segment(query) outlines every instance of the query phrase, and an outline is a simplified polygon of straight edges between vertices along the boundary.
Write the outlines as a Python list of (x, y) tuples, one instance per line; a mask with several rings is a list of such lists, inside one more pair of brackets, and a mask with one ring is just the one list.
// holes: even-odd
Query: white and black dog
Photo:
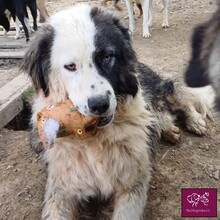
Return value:
[[(148, 28), (152, 26), (153, 18), (153, 0), (135, 0), (136, 4), (137, 4), (139, 9), (142, 8), (141, 12), (143, 12), (143, 37), (146, 38), (151, 36), (151, 35)], [(126, 4), (128, 12), (129, 20), (129, 29), (133, 35), (135, 28), (135, 26), (133, 8), (133, 0), (126, 0)], [(168, 12), (169, 0), (162, 0), (163, 2), (163, 20), (162, 27), (165, 28), (169, 27), (168, 18)]]
[(28, 15), (26, 7), (28, 6), (30, 9), (33, 19), (33, 30), (36, 31), (37, 29), (37, 11), (36, 0), (1, 0), (0, 3), (0, 23), (4, 28), (7, 33), (10, 29), (10, 19), (8, 19), (5, 13), (6, 9), (10, 12), (13, 19), (16, 23), (16, 34), (15, 38), (18, 39), (20, 35), (20, 32), (19, 23), (17, 19), (18, 18), (22, 25), (25, 33), (26, 39), (26, 41), (29, 41), (29, 31), (30, 27), (29, 22)]
[(36, 127), (37, 119), (36, 115), (43, 107), (69, 99), (73, 102), (78, 111), (85, 115), (89, 115), (99, 118), (99, 124), (92, 127), (87, 131), (86, 137), (82, 140), (71, 138), (56, 138), (50, 149), (46, 149), (42, 152), (47, 163), (48, 175), (42, 219), (47, 220), (73, 219), (84, 220), (88, 219), (105, 220), (138, 220), (142, 219), (147, 198), (147, 194), (151, 173), (151, 166), (149, 149), (155, 145), (161, 136), (172, 142), (178, 141), (180, 137), (180, 130), (174, 123), (173, 111), (182, 111), (186, 127), (200, 136), (206, 132), (206, 124), (205, 119), (208, 112), (207, 105), (188, 89), (169, 79), (163, 79), (143, 64), (138, 62), (131, 44), (129, 32), (120, 21), (118, 17), (105, 9), (84, 4), (77, 4), (71, 8), (53, 15), (37, 34), (25, 56), (22, 65), (22, 70), (28, 73), (36, 90), (33, 107), (31, 142), (32, 147), (37, 150), (43, 147), (38, 136)]

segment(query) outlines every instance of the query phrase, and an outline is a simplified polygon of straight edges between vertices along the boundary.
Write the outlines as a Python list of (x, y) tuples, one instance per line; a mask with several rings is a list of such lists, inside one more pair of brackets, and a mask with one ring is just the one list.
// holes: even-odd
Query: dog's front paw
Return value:
[(186, 126), (189, 131), (193, 132), (198, 135), (200, 135), (200, 136), (205, 134), (207, 129), (205, 120), (204, 120), (200, 114), (196, 115), (198, 116), (192, 116), (187, 118), (186, 122)]
[(173, 143), (177, 143), (180, 139), (180, 129), (176, 126), (172, 124), (168, 129), (162, 132), (162, 138), (166, 141)]
[(16, 40), (20, 38), (20, 37), (21, 36), (17, 35), (15, 36), (14, 37), (15, 41)]
[(151, 33), (150, 35), (149, 31), (145, 31), (147, 32), (143, 32), (143, 38), (147, 38), (151, 37)]
[(168, 28), (169, 26), (170, 25), (166, 22), (163, 22), (162, 24), (162, 28)]

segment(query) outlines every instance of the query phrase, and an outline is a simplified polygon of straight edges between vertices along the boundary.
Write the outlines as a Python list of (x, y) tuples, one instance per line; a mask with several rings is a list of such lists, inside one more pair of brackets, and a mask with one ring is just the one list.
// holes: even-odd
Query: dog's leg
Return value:
[(17, 39), (21, 38), (20, 37), (20, 28), (19, 24), (20, 26), (19, 20), (16, 16), (15, 21), (16, 34), (14, 38)]
[(26, 42), (28, 42), (30, 40), (29, 35), (28, 27), (26, 26), (25, 21), (25, 17), (28, 17), (28, 14), (26, 8), (23, 4), (17, 4), (15, 10), (16, 8), (16, 13), (15, 13), (17, 17), (21, 23), (25, 33), (26, 38)]
[(153, 17), (154, 13), (153, 6), (153, 1), (151, 0), (149, 0), (149, 15), (148, 26), (151, 27), (152, 27), (153, 23)]
[(149, 0), (143, 0), (142, 2), (143, 18), (143, 37), (146, 38), (151, 36), (149, 32), (149, 22), (148, 24), (149, 16)]
[(37, 9), (39, 10), (40, 14), (40, 22), (43, 22), (49, 18), (49, 15), (45, 5), (45, 0), (37, 0)]
[(15, 11), (17, 12), (18, 11), (17, 16), (23, 27), (25, 34), (27, 43), (30, 39), (29, 34), (29, 33), (28, 29), (25, 23), (25, 19), (23, 18), (25, 18), (24, 13), (21, 12), (21, 11), (17, 10)]
[(113, 214), (112, 220), (139, 220), (143, 218), (143, 212), (146, 204), (148, 187), (149, 177), (145, 176), (141, 181), (139, 181), (130, 192), (125, 193), (118, 198), (116, 196), (116, 203)]
[(3, 21), (4, 19), (6, 24), (4, 26), (4, 30), (3, 34), (5, 37), (10, 30), (10, 26), (11, 14), (6, 8), (4, 15), (5, 13), (5, 16), (2, 15), (0, 20), (3, 19), (2, 21), (3, 23), (5, 22)]
[(44, 207), (42, 213), (42, 220), (79, 220), (79, 218), (77, 213), (75, 210), (75, 214), (71, 203), (73, 202), (69, 199), (65, 198), (66, 197), (55, 190), (47, 189), (45, 196)]
[(50, 171), (50, 164), (48, 164), (48, 175), (47, 182), (46, 191), (44, 199), (44, 206), (42, 212), (42, 220), (79, 220), (78, 205), (78, 204), (74, 196), (69, 195), (62, 191), (62, 189), (56, 187), (56, 183), (60, 181), (59, 177), (60, 175), (58, 170), (57, 173), (58, 177), (54, 175), (56, 174), (51, 172)]
[[(135, 3), (139, 11), (139, 15), (136, 17), (140, 18), (143, 14), (142, 6), (140, 2), (140, 0), (135, 0)], [(135, 12), (134, 13), (135, 15)]]
[(165, 28), (169, 27), (168, 18), (168, 14), (169, 0), (163, 0), (163, 20), (162, 27)]
[(175, 88), (174, 91), (172, 95), (168, 96), (168, 100), (171, 104), (171, 108), (172, 107), (174, 111), (179, 111), (183, 113), (185, 123), (188, 130), (193, 132), (199, 135), (204, 135), (207, 129), (205, 119), (211, 115), (211, 107), (207, 101), (206, 99), (203, 99), (198, 95), (194, 93), (188, 88), (183, 86), (178, 83), (174, 83)]
[(37, 31), (38, 27), (37, 29), (37, 7), (36, 2), (35, 0), (32, 4), (28, 5), (30, 9), (33, 19), (33, 30), (36, 31)]
[(126, 5), (128, 13), (129, 21), (129, 29), (132, 35), (134, 32), (135, 27), (134, 20), (133, 5), (133, 1), (131, 0), (126, 0)]
[(27, 17), (24, 17), (24, 21), (26, 26), (27, 27), (29, 32), (32, 32), (32, 28), (29, 20)]

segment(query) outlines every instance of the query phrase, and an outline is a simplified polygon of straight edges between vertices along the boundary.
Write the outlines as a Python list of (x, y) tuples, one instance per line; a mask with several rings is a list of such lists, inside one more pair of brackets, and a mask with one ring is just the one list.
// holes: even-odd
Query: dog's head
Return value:
[(103, 117), (103, 124), (107, 124), (111, 119), (117, 106), (118, 99), (136, 95), (138, 88), (137, 80), (134, 74), (135, 70), (136, 57), (131, 45), (128, 29), (121, 24), (118, 17), (109, 12), (104, 9), (87, 5), (79, 4), (72, 8), (54, 15), (46, 26), (37, 34), (36, 38), (24, 58), (22, 68), (28, 72), (37, 91), (43, 90), (45, 97), (52, 95), (51, 94), (59, 96), (62, 93), (66, 93), (68, 97), (82, 114)]

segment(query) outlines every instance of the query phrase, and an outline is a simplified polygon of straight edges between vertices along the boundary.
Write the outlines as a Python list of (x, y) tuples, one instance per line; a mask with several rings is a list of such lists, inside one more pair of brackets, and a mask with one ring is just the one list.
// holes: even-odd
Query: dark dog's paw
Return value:
[(173, 143), (177, 143), (180, 139), (180, 129), (176, 126), (172, 124), (172, 126), (171, 124), (168, 128), (167, 126), (167, 129), (162, 132), (162, 138), (166, 141)]

